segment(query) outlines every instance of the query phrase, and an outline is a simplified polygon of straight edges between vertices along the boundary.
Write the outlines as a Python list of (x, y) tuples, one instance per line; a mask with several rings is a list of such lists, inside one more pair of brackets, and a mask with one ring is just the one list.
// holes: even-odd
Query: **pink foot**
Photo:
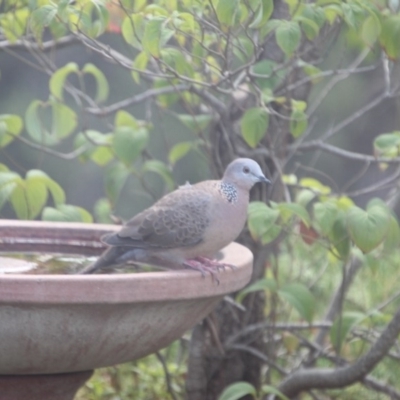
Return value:
[(209, 272), (214, 280), (219, 284), (219, 279), (217, 278), (217, 274), (221, 269), (225, 269), (227, 267), (233, 269), (237, 268), (234, 265), (223, 263), (204, 257), (199, 256), (185, 261), (184, 266), (197, 270), (201, 272), (203, 277), (205, 277), (206, 272)]
[(232, 269), (236, 269), (236, 266), (232, 265), (233, 264), (221, 263), (217, 261), (204, 257), (199, 256), (201, 257), (197, 257), (194, 259), (200, 262), (204, 265), (210, 267), (215, 268), (219, 271), (220, 269), (224, 269), (227, 267)]

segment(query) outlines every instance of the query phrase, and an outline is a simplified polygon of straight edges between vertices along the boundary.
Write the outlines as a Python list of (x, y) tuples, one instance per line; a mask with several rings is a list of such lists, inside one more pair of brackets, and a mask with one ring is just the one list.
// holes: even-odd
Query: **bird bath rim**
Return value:
[[(20, 303), (83, 304), (105, 304), (178, 300), (219, 296), (239, 290), (248, 283), (251, 277), (252, 253), (246, 248), (236, 243), (232, 243), (222, 250), (222, 262), (235, 265), (235, 269), (226, 268), (218, 274), (219, 284), (208, 274), (203, 278), (199, 272), (190, 270), (177, 270), (116, 274), (70, 275), (32, 275), (10, 274), (0, 275), (0, 304), (5, 302)], [(0, 251), (23, 251), (63, 252), (90, 255), (99, 254), (106, 248), (98, 239), (104, 233), (117, 230), (121, 227), (115, 225), (56, 222), (0, 220)], [(107, 289), (113, 288), (112, 293)]]

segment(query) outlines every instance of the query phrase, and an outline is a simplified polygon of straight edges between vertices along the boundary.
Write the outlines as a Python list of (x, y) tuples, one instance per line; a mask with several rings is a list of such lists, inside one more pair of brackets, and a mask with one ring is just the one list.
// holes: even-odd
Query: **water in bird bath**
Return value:
[[(0, 252), (0, 274), (32, 274), (36, 275), (47, 274), (76, 274), (86, 265), (94, 261), (98, 257), (88, 257), (83, 255), (48, 253), (32, 253)], [(161, 269), (154, 266), (144, 265), (137, 266), (128, 264), (122, 268), (109, 269), (106, 273), (120, 273), (149, 272)]]

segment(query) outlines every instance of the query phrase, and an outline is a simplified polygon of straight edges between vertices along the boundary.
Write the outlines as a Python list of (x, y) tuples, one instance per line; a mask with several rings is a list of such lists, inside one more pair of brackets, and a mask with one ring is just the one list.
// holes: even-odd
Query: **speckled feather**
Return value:
[(202, 240), (205, 231), (210, 222), (210, 216), (208, 211), (212, 202), (213, 196), (210, 191), (210, 187), (217, 186), (217, 181), (211, 182), (209, 181), (178, 190), (168, 194), (162, 198), (150, 208), (142, 212), (126, 223), (126, 225), (118, 233), (104, 236), (102, 239), (106, 244), (116, 246), (120, 245), (147, 248), (151, 247), (162, 248), (167, 248), (179, 246), (189, 246), (197, 244)]
[(102, 241), (111, 247), (94, 263), (80, 273), (89, 273), (101, 268), (114, 264), (122, 263), (132, 259), (138, 261), (161, 260), (171, 264), (184, 264), (185, 260), (200, 257), (213, 257), (215, 253), (235, 239), (240, 233), (246, 221), (250, 189), (256, 182), (267, 181), (257, 163), (248, 159), (237, 159), (228, 166), (221, 181), (214, 180), (201, 182), (193, 185), (187, 184), (163, 197), (151, 207), (138, 214), (124, 225), (119, 232), (108, 234), (102, 237)]

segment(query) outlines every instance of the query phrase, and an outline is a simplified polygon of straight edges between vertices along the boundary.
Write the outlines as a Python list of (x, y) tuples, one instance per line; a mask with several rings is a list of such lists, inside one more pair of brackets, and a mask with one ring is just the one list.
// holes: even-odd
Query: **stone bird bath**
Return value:
[[(91, 376), (93, 369), (134, 360), (154, 352), (176, 339), (207, 315), (224, 295), (239, 290), (249, 282), (252, 270), (252, 253), (247, 249), (235, 242), (222, 250), (223, 262), (236, 265), (237, 269), (227, 269), (219, 273), (220, 285), (216, 284), (208, 273), (204, 279), (198, 271), (180, 270), (119, 274), (85, 275), (30, 275), (0, 274), (0, 400), (71, 400), (81, 385)], [(114, 226), (90, 224), (33, 222), (0, 220), (0, 252), (28, 252), (97, 255), (104, 249), (98, 238), (104, 233), (118, 229)], [(0, 265), (8, 261), (0, 259)]]

